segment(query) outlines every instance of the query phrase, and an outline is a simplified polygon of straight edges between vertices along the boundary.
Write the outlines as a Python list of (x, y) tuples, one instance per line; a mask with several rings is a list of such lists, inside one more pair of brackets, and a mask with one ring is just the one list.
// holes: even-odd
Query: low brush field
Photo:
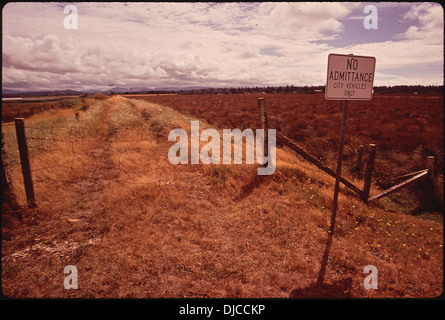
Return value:
[[(369, 101), (350, 101), (349, 106), (345, 143), (343, 169), (357, 177), (357, 159), (360, 146), (364, 146), (363, 162), (366, 162), (369, 150), (369, 144), (377, 144), (377, 157), (373, 175), (375, 184), (385, 190), (395, 183), (393, 179), (402, 175), (424, 169), (427, 156), (435, 156), (435, 168), (438, 176), (435, 187), (436, 195), (426, 203), (422, 182), (418, 182), (406, 189), (381, 200), (392, 209), (408, 213), (443, 212), (443, 99), (443, 95), (427, 94), (377, 94)], [(265, 98), (270, 126), (291, 139), (329, 167), (336, 169), (342, 110), (342, 101), (327, 101), (322, 94), (243, 94), (227, 95), (216, 95), (141, 95), (128, 97), (142, 99), (167, 106), (186, 114), (205, 119), (209, 124), (222, 128), (257, 128), (258, 120), (257, 98)]]
[[(328, 102), (320, 95), (276, 95), (142, 96), (89, 99), (85, 111), (77, 107), (60, 110), (46, 110), (28, 117), (25, 122), (37, 208), (23, 208), (26, 200), (14, 127), (4, 122), (2, 126), (15, 195), (22, 209), (14, 210), (6, 206), (2, 212), (2, 293), (8, 297), (21, 298), (306, 298), (315, 296), (345, 298), (431, 298), (440, 295), (443, 289), (443, 221), (442, 216), (443, 96), (375, 96), (370, 102), (350, 102), (343, 175), (358, 186), (362, 185), (354, 170), (356, 151), (360, 145), (377, 144), (376, 171), (371, 196), (389, 185), (393, 177), (422, 169), (425, 155), (436, 156), (437, 187), (433, 203), (424, 203), (421, 181), (375, 203), (365, 204), (353, 192), (341, 187), (335, 231), (322, 287), (314, 289), (329, 234), (334, 179), (283, 146), (278, 145), (276, 172), (269, 176), (257, 176), (257, 164), (218, 164), (172, 165), (168, 159), (168, 152), (173, 143), (166, 138), (172, 129), (181, 128), (190, 134), (190, 121), (199, 120), (200, 129), (256, 128), (258, 120), (257, 98), (266, 97), (270, 124), (334, 169), (341, 114), (341, 102)], [(78, 288), (69, 290), (64, 288), (64, 267), (74, 265), (78, 271)], [(364, 267), (374, 265), (378, 271), (378, 289), (364, 289)]]
[(21, 99), (6, 100), (2, 101), (2, 121), (7, 123), (13, 121), (14, 118), (27, 118), (35, 114), (50, 110), (55, 110), (77, 108), (78, 106), (82, 106), (82, 99), (77, 96), (56, 96), (52, 97), (29, 97)]

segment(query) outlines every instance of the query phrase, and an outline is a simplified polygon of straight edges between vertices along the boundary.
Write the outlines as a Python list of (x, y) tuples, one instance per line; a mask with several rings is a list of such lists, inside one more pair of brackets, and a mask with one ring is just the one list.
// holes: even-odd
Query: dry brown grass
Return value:
[[(421, 213), (425, 211), (443, 212), (443, 95), (425, 94), (418, 95), (408, 94), (375, 94), (371, 101), (351, 101), (349, 106), (343, 165), (345, 171), (356, 173), (357, 152), (361, 144), (366, 147), (371, 143), (377, 144), (377, 157), (373, 175), (375, 184), (384, 190), (395, 184), (394, 178), (410, 172), (414, 172), (425, 168), (425, 160), (428, 155), (435, 156), (437, 177), (434, 196), (430, 197), (422, 192), (424, 186), (420, 181), (384, 199), (388, 206), (395, 210), (407, 213)], [(293, 140), (329, 167), (336, 168), (341, 116), (341, 101), (330, 101), (325, 99), (323, 94), (247, 94), (219, 95), (137, 95), (133, 97), (168, 106), (184, 113), (205, 119), (209, 124), (224, 128), (241, 128), (245, 127), (255, 128), (258, 122), (257, 99), (261, 97), (266, 99), (269, 120), (269, 124)], [(366, 161), (369, 151), (368, 147), (363, 155)]]
[[(45, 99), (41, 101), (32, 97), (25, 98), (21, 100), (10, 100), (2, 101), (2, 122), (12, 122), (14, 118), (18, 117), (29, 118), (36, 114), (43, 112), (49, 114), (48, 110), (50, 111), (54, 110), (61, 111), (65, 109), (72, 109), (76, 110), (81, 108), (83, 105), (82, 99), (77, 96), (53, 96), (49, 97), (45, 97)], [(83, 99), (87, 104), (91, 103), (92, 98), (85, 98)]]
[[(35, 185), (39, 208), (23, 211), (21, 221), (11, 212), (2, 214), (2, 290), (7, 297), (160, 298), (207, 297), (218, 298), (286, 298), (307, 292), (316, 281), (328, 235), (334, 180), (285, 149), (277, 150), (277, 170), (273, 176), (257, 176), (256, 165), (170, 165), (167, 159), (167, 152), (172, 143), (167, 141), (167, 134), (172, 128), (181, 127), (189, 131), (191, 117), (160, 105), (117, 97), (93, 104), (78, 122), (71, 115), (68, 122), (53, 119), (48, 124), (61, 123), (70, 130), (57, 132), (58, 141), (44, 147), (48, 152), (37, 150), (32, 157), (32, 169), (53, 164), (53, 168), (39, 171), (36, 179), (48, 179)], [(342, 189), (339, 200), (336, 230), (325, 277), (324, 296), (376, 298), (435, 297), (443, 291), (443, 227), (441, 223), (387, 210), (381, 205), (365, 205), (352, 194)], [(379, 270), (379, 286), (377, 290), (365, 290), (363, 267), (374, 264)], [(79, 273), (79, 290), (66, 290), (63, 286), (65, 265), (75, 265)], [(18, 165), (12, 168), (16, 192), (20, 201), (24, 201)], [(25, 122), (28, 127), (42, 125), (46, 119), (43, 115)], [(209, 124), (200, 119), (201, 130)], [(80, 137), (77, 142), (66, 142), (74, 137)], [(120, 142), (106, 143), (117, 138)], [(70, 167), (69, 174), (62, 165)]]

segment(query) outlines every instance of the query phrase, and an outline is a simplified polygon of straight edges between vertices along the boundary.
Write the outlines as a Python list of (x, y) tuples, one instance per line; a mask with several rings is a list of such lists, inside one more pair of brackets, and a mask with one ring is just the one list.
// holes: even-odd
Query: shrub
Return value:
[(98, 100), (104, 100), (108, 98), (108, 96), (102, 93), (96, 93), (94, 96), (95, 99)]
[(150, 124), (150, 130), (154, 133), (157, 138), (162, 138), (166, 133), (165, 125), (161, 120), (157, 119), (153, 119)]
[(152, 116), (151, 112), (147, 109), (145, 109), (141, 112), (141, 116), (142, 116), (144, 120), (149, 121)]

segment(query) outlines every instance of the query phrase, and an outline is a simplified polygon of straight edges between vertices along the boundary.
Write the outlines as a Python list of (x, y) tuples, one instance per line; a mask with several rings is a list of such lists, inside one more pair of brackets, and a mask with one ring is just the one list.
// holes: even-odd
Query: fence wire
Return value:
[[(51, 183), (70, 184), (87, 183), (96, 185), (104, 181), (110, 181), (135, 185), (173, 185), (178, 181), (190, 179), (186, 176), (181, 176), (181, 170), (175, 170), (173, 165), (169, 163), (167, 150), (160, 152), (158, 145), (152, 146), (156, 139), (147, 132), (119, 130), (94, 138), (80, 134), (76, 134), (74, 129), (70, 129), (66, 137), (53, 136), (45, 136), (45, 130), (55, 132), (59, 130), (68, 131), (66, 127), (60, 127), (26, 126), (27, 134), (26, 138), (30, 154), (33, 154), (31, 170), (34, 184)], [(147, 150), (143, 150), (144, 146), (139, 145), (144, 142), (151, 143)], [(142, 154), (146, 154), (149, 159), (141, 159)], [(125, 133), (127, 137), (118, 136)], [(141, 165), (138, 160), (144, 160)], [(128, 138), (132, 133), (134, 137)], [(133, 161), (136, 157), (137, 161)]]

